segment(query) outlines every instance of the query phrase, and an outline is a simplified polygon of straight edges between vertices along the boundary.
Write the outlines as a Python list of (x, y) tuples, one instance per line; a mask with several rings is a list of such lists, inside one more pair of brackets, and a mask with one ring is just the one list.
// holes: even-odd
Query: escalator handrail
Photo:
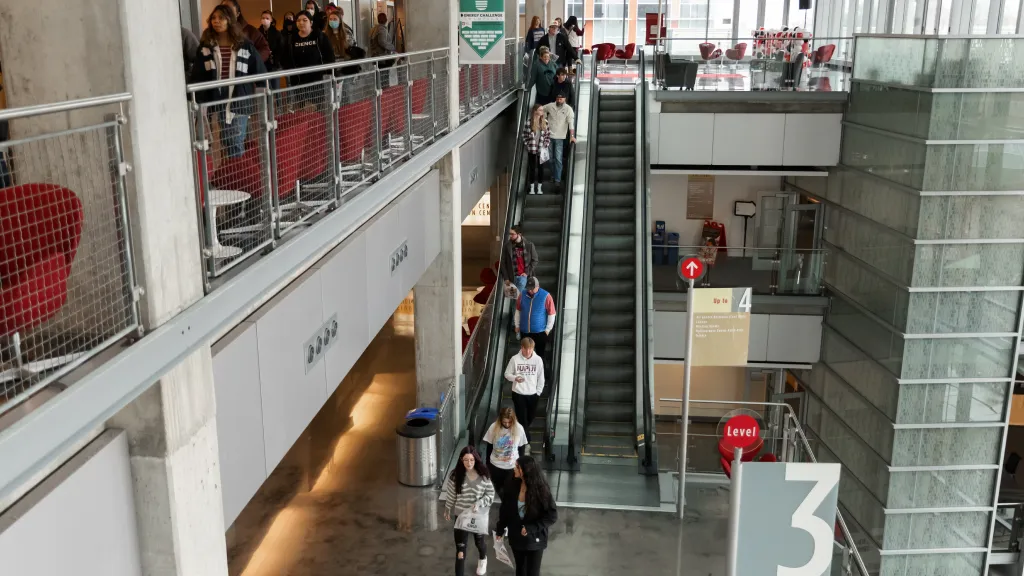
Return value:
[[(507, 319), (503, 313), (507, 299), (502, 288), (501, 266), (506, 257), (503, 237), (498, 266), (498, 278), (492, 292), (492, 319), (485, 361), (487, 367), (482, 377), (484, 384), (478, 387), (479, 393), (467, 402), (470, 412), (468, 427), (468, 440), (471, 445), (477, 445), (490, 422), (491, 405), (496, 406), (494, 399), (494, 374), (503, 370), (504, 366), (500, 366), (503, 354), (504, 338), (501, 338), (503, 332), (507, 333)], [(512, 176), (509, 183), (506, 199), (505, 231), (511, 228), (521, 214), (521, 188), (524, 146), (521, 138), (517, 136), (512, 168)], [(517, 117), (516, 135), (523, 124), (531, 100), (530, 93), (521, 88), (520, 104)], [(497, 399), (500, 403), (500, 381)]]
[[(571, 212), (573, 185), (575, 174), (575, 158), (576, 144), (571, 144), (568, 151), (569, 163), (566, 169), (566, 176), (563, 186), (563, 207), (562, 234), (558, 270), (558, 293), (556, 297), (556, 310), (560, 317), (554, 329), (555, 335), (551, 352), (549, 356), (552, 362), (550, 373), (551, 379), (546, 417), (545, 446), (551, 446), (554, 437), (557, 417), (557, 403), (560, 385), (561, 358), (563, 336), (566, 318), (563, 314), (567, 289), (568, 273), (569, 231)], [(586, 65), (582, 62), (578, 65), (573, 87), (575, 95), (573, 102), (578, 109), (582, 80)], [(577, 114), (572, 130), (576, 133), (579, 119)]]
[(653, 358), (650, 342), (653, 330), (652, 304), (653, 300), (651, 270), (651, 244), (649, 206), (650, 193), (649, 188), (649, 140), (647, 132), (647, 109), (648, 87), (646, 76), (645, 51), (640, 47), (638, 62), (638, 99), (640, 104), (637, 108), (637, 214), (638, 265), (636, 278), (639, 310), (636, 329), (637, 343), (638, 413), (641, 420), (640, 432), (643, 441), (642, 466), (647, 473), (656, 475), (658, 468), (654, 417), (653, 370)]
[(597, 77), (597, 69), (593, 66), (591, 76), (591, 102), (589, 111), (586, 188), (588, 193), (583, 196), (584, 208), (584, 223), (581, 241), (581, 264), (579, 277), (576, 348), (574, 389), (570, 410), (568, 458), (574, 464), (580, 444), (579, 437), (585, 427), (586, 379), (590, 298), (589, 289), (593, 247), (593, 220), (595, 203), (593, 199), (596, 193), (594, 186), (597, 168), (597, 121), (598, 115), (600, 83)]

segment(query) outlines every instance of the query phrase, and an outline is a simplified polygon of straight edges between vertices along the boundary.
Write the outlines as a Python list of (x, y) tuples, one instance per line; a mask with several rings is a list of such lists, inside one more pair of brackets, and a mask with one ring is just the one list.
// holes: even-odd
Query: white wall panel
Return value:
[(12, 576), (67, 576), (72, 575), (141, 576), (134, 501), (126, 435), (122, 430), (107, 430), (0, 516), (0, 573)]
[(390, 268), (390, 256), (400, 245), (405, 236), (399, 228), (400, 217), (397, 205), (393, 204), (374, 221), (364, 233), (366, 237), (366, 260), (365, 279), (367, 290), (368, 334), (376, 334), (391, 315), (397, 305), (393, 296), (398, 290), (392, 286), (401, 284), (401, 275), (397, 272), (393, 277)]
[(271, 473), (327, 399), (324, 361), (317, 362), (306, 374), (304, 351), (305, 342), (318, 331), (324, 321), (321, 289), (320, 270), (310, 269), (254, 314), (257, 332), (267, 474)]
[(706, 114), (661, 113), (659, 123), (659, 164), (678, 165), (702, 165), (711, 164), (713, 160), (713, 140), (715, 136), (715, 114)]
[(820, 354), (822, 326), (820, 316), (789, 315), (771, 315), (768, 338), (768, 356), (772, 361), (781, 362), (792, 362), (813, 363), (818, 361)]
[(319, 263), (322, 294), (324, 321), (336, 315), (338, 322), (338, 332), (333, 344), (325, 355), (325, 377), (328, 396), (334, 391), (371, 341), (373, 335), (369, 332), (367, 303), (368, 297), (366, 282), (362, 281), (361, 274), (367, 267), (366, 235), (358, 231)]
[(783, 166), (834, 166), (838, 164), (842, 131), (842, 114), (785, 114), (785, 135), (783, 141)]
[(750, 322), (748, 357), (748, 362), (767, 362), (769, 357), (768, 354), (768, 340), (770, 319), (770, 315), (756, 314), (752, 314)]
[(408, 255), (399, 267), (402, 274), (401, 287), (406, 288), (400, 292), (403, 299), (422, 274), (426, 267), (423, 238), (427, 227), (439, 228), (439, 221), (427, 222), (423, 211), (424, 203), (424, 198), (428, 193), (429, 185), (425, 179), (418, 182), (399, 202), (399, 226), (405, 236), (410, 239), (408, 246)]
[[(777, 166), (782, 164), (783, 154), (782, 139), (785, 127), (785, 114), (714, 114), (713, 158), (711, 164), (726, 166)], [(673, 137), (678, 140), (683, 136), (678, 134)]]
[[(440, 181), (439, 170), (434, 170), (424, 178), (428, 185), (424, 191), (422, 210), (422, 218), (425, 223), (423, 241), (423, 247), (424, 259), (426, 266), (430, 266), (440, 251), (441, 228)], [(468, 210), (472, 209), (471, 205)]]
[(650, 120), (647, 125), (650, 148), (650, 163), (653, 165), (661, 164), (660, 155), (660, 125), (663, 118), (662, 114), (656, 114), (649, 112), (648, 116)]
[(267, 477), (267, 473), (260, 385), (259, 355), (256, 323), (245, 320), (212, 347), (214, 380), (217, 406), (217, 424), (221, 479), (225, 526), (230, 526)]

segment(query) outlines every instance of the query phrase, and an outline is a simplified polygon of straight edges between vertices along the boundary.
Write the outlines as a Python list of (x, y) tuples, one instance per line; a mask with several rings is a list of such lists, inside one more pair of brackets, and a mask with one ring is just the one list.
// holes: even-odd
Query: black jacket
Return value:
[[(566, 34), (558, 32), (555, 36), (555, 48), (554, 52), (557, 56), (556, 63), (557, 68), (563, 68), (568, 66), (578, 58), (576, 51), (571, 45)], [(550, 35), (546, 34), (537, 41), (537, 47), (545, 46), (550, 48)]]
[[(500, 536), (507, 528), (509, 545), (513, 550), (526, 551), (545, 550), (548, 544), (549, 529), (558, 519), (557, 509), (553, 499), (546, 503), (543, 510), (532, 510), (527, 506), (524, 517), (520, 518), (518, 511), (518, 498), (522, 480), (511, 476), (506, 483), (501, 495), (501, 505), (495, 530)], [(526, 527), (526, 536), (522, 535), (522, 527)]]
[[(306, 38), (302, 38), (298, 33), (286, 38), (287, 46), (285, 62), (285, 67), (289, 69), (297, 69), (312, 66), (334, 63), (335, 61), (333, 49), (328, 39), (324, 33), (314, 28)], [(327, 72), (316, 72), (308, 74), (302, 74), (294, 77), (294, 85), (300, 85), (315, 82), (322, 79)]]
[[(505, 257), (502, 263), (501, 270), (503, 279), (510, 281), (514, 280), (516, 276), (515, 258), (514, 251), (516, 244), (507, 240), (504, 244)], [(520, 234), (522, 239), (524, 252), (523, 257), (525, 270), (527, 277), (534, 276), (536, 266), (539, 260), (534, 244)]]
[(266, 62), (268, 71), (279, 70), (285, 57), (284, 54), (285, 50), (284, 35), (273, 25), (267, 29), (259, 28), (259, 30), (265, 37), (271, 51), (271, 58)]
[(556, 80), (552, 83), (551, 90), (549, 94), (550, 102), (554, 102), (558, 95), (565, 95), (567, 104), (575, 109), (574, 97), (575, 97), (573, 82), (567, 77), (565, 82), (559, 83), (556, 76)]
[[(201, 45), (197, 52), (189, 79), (189, 83), (207, 82), (221, 79), (216, 54), (220, 53), (217, 46)], [(234, 52), (236, 65), (231, 69), (229, 77), (236, 78), (261, 74), (267, 71), (260, 55), (253, 44), (247, 40)], [(250, 83), (241, 83), (233, 86), (229, 93), (228, 87), (196, 92), (197, 103), (240, 98), (254, 94), (254, 85)], [(241, 103), (233, 103), (230, 107), (231, 111), (238, 114), (251, 114), (254, 108), (252, 99), (247, 99)]]

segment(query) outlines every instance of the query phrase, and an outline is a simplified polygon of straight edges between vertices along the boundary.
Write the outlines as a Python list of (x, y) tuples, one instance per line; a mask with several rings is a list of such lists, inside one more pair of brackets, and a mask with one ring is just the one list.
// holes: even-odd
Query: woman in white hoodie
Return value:
[(535, 415), (537, 404), (544, 387), (544, 362), (540, 355), (535, 353), (535, 343), (531, 337), (524, 337), (521, 341), (521, 351), (510, 359), (504, 374), (505, 378), (512, 383), (512, 394), (516, 417), (526, 432), (527, 443), (530, 439), (529, 430)]

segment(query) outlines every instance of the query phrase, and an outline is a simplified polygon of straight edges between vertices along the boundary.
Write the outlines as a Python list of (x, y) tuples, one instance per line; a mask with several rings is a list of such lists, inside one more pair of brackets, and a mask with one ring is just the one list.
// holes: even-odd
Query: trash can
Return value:
[(665, 258), (665, 238), (664, 233), (656, 232), (652, 236), (652, 252), (651, 256), (652, 260), (651, 264), (655, 266), (663, 265), (666, 263)]
[(437, 451), (436, 446), (437, 420), (420, 417), (406, 419), (404, 423), (397, 428), (398, 482), (408, 486), (420, 487), (432, 485), (435, 481), (437, 476)]
[(667, 242), (667, 255), (666, 264), (677, 265), (679, 260), (679, 233), (669, 232)]

